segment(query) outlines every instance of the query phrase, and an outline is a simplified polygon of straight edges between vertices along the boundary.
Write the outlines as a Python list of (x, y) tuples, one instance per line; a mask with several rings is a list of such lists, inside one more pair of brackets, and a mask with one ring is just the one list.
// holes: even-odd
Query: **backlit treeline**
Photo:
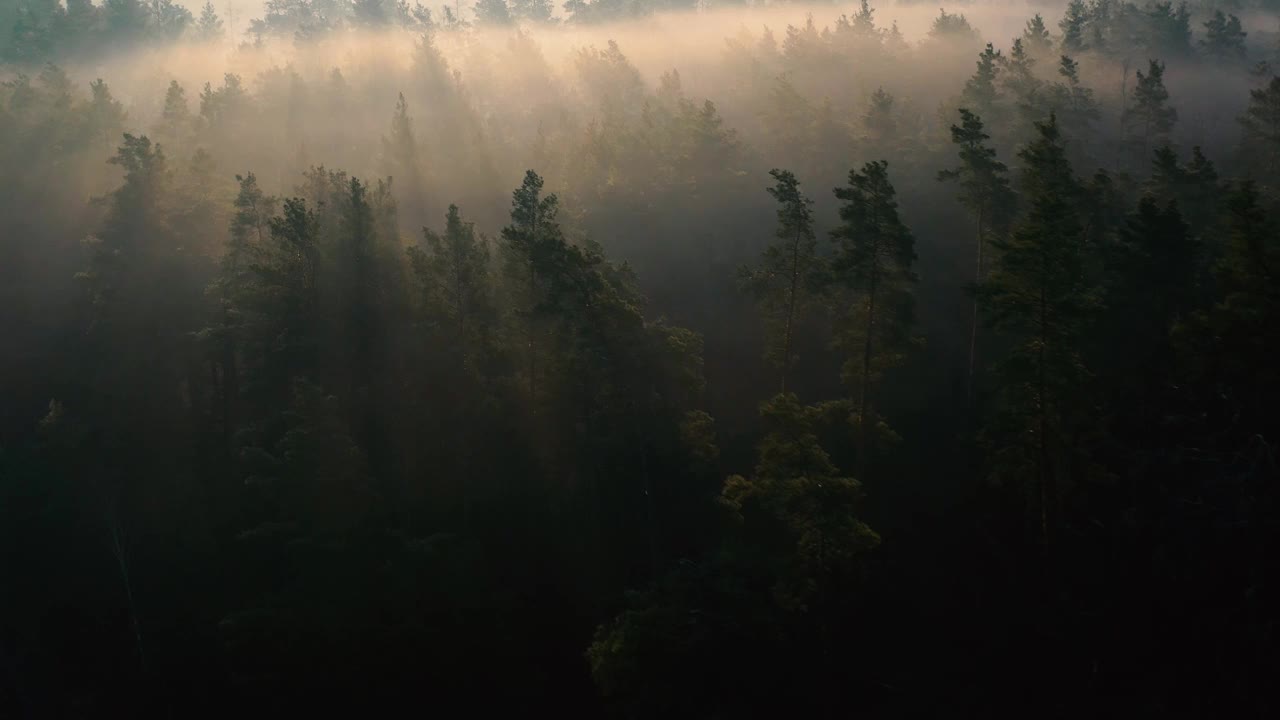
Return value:
[[(819, 22), (799, 8), (783, 32), (723, 23), (751, 10), (640, 3), (484, 1), (469, 9), (376, 2), (269, 2), (242, 38), (229, 38), (217, 7), (109, 1), (23, 4), (4, 9), (0, 101), (0, 329), (0, 547), (14, 589), (0, 594), (0, 711), (26, 715), (221, 716), (227, 714), (544, 709), (581, 717), (1180, 713), (1256, 716), (1275, 704), (1277, 508), (1280, 311), (1280, 81), (1273, 74), (1277, 34), (1247, 20), (1275, 9), (1077, 0), (1029, 18), (1009, 43), (988, 42), (975, 19), (943, 10), (914, 38), (865, 1)], [(715, 49), (653, 62), (636, 29), (699, 23), (717, 32)]]

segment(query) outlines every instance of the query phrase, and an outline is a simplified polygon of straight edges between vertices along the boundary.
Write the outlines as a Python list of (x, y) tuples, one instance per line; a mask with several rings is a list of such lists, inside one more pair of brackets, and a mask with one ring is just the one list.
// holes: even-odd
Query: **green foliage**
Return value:
[[(982, 119), (967, 109), (960, 108), (961, 126), (951, 125), (951, 142), (957, 146), (961, 165), (953, 169), (939, 171), (938, 180), (958, 182), (960, 190), (958, 197), (974, 217), (976, 224), (974, 278), (975, 284), (982, 284), (987, 269), (986, 250), (989, 237), (1002, 235), (1007, 229), (1015, 208), (1015, 197), (1007, 177), (1008, 167), (998, 160), (996, 150), (987, 144), (991, 137), (985, 132)], [(970, 332), (969, 382), (972, 386), (976, 360), (978, 308), (976, 302)]]
[[(961, 103), (982, 116), (990, 118), (1000, 113), (1002, 109), (1000, 105), (1001, 97), (997, 83), (997, 79), (1001, 72), (1001, 67), (1005, 64), (1004, 57), (1000, 51), (995, 50), (989, 42), (985, 49), (979, 56), (975, 73), (966, 83), (961, 96)], [(1015, 79), (1015, 84), (1019, 81)]]
[(1206, 33), (1200, 44), (1206, 54), (1219, 60), (1230, 61), (1242, 61), (1246, 59), (1246, 49), (1245, 40), (1247, 33), (1243, 31), (1239, 18), (1234, 15), (1226, 15), (1220, 10), (1215, 10), (1212, 17), (1204, 23)]
[(1053, 42), (1043, 17), (1040, 13), (1036, 13), (1026, 24), (1021, 39), (1027, 51), (1034, 58), (1042, 58), (1048, 56), (1053, 48)]
[(1011, 340), (1011, 349), (997, 367), (1001, 390), (997, 411), (986, 432), (989, 442), (998, 442), (1001, 449), (993, 459), (995, 475), (1001, 480), (1030, 488), (1042, 543), (1048, 543), (1058, 518), (1056, 506), (1076, 449), (1070, 444), (1083, 407), (1077, 389), (1087, 374), (1082, 361), (1082, 336), (1097, 304), (1096, 293), (1087, 281), (1085, 235), (1079, 208), (1083, 190), (1072, 172), (1054, 116), (1036, 126), (1040, 137), (1019, 153), (1024, 165), (1022, 183), (1028, 211), (1011, 236), (993, 241), (998, 253), (995, 267), (977, 291), (982, 310), (991, 325)]
[(478, 0), (474, 8), (477, 23), (485, 25), (510, 25), (514, 20), (506, 0)]
[(878, 146), (886, 143), (890, 143), (896, 138), (898, 123), (894, 115), (894, 97), (881, 87), (872, 94), (868, 108), (863, 117), (863, 125), (866, 130), (868, 142)]
[(780, 387), (785, 393), (787, 377), (796, 359), (794, 355), (796, 333), (808, 309), (811, 297), (819, 287), (823, 266), (817, 255), (817, 244), (811, 207), (812, 201), (800, 191), (798, 181), (790, 171), (774, 169), (770, 173), (776, 182), (767, 192), (778, 202), (776, 235), (778, 242), (769, 245), (763, 253), (759, 267), (743, 267), (739, 273), (743, 286), (758, 302), (764, 315), (768, 337), (766, 355), (781, 371)]
[(1061, 47), (1063, 54), (1074, 54), (1086, 49), (1085, 28), (1088, 18), (1086, 6), (1083, 0), (1070, 0), (1066, 8), (1064, 15), (1059, 24), (1059, 28), (1062, 32)]
[(874, 411), (874, 391), (884, 371), (901, 363), (910, 347), (917, 343), (911, 333), (914, 316), (914, 300), (912, 289), (917, 279), (912, 267), (916, 259), (914, 237), (899, 216), (895, 190), (888, 177), (887, 161), (871, 161), (861, 171), (850, 170), (847, 187), (835, 188), (835, 195), (842, 203), (840, 210), (841, 225), (830, 233), (837, 251), (831, 263), (832, 277), (844, 292), (835, 296), (838, 327), (837, 342), (846, 359), (842, 374), (844, 379), (857, 394), (857, 421), (864, 467), (872, 450), (870, 446), (871, 426), (878, 424)]
[(1176, 204), (1192, 235), (1201, 237), (1218, 222), (1221, 213), (1222, 195), (1217, 171), (1213, 163), (1206, 158), (1198, 146), (1193, 148), (1191, 161), (1182, 165), (1176, 153), (1170, 146), (1161, 146), (1155, 150), (1151, 176), (1145, 189), (1160, 202)]
[(217, 14), (212, 2), (207, 1), (202, 7), (200, 16), (195, 25), (194, 35), (197, 40), (209, 42), (221, 40), (225, 32), (222, 20)]
[(879, 545), (879, 536), (858, 518), (857, 509), (862, 494), (860, 484), (851, 478), (841, 476), (813, 432), (816, 410), (801, 405), (792, 394), (781, 394), (760, 408), (767, 431), (758, 449), (759, 459), (751, 479), (735, 475), (726, 481), (720, 500), (740, 526), (737, 551), (752, 562), (762, 562), (775, 580), (772, 589), (774, 601), (786, 611), (803, 612), (823, 605), (822, 595), (833, 576), (852, 572), (860, 556)]
[(1151, 60), (1146, 74), (1139, 70), (1136, 74), (1137, 81), (1130, 103), (1124, 110), (1123, 121), (1126, 131), (1126, 139), (1136, 157), (1145, 161), (1153, 147), (1167, 143), (1178, 116), (1177, 109), (1169, 105), (1169, 95), (1163, 80), (1165, 65), (1159, 61)]
[(960, 41), (977, 40), (978, 34), (963, 14), (949, 14), (943, 8), (933, 21), (929, 32), (930, 38)]
[(481, 354), (492, 341), (496, 321), (490, 277), (490, 254), (487, 238), (477, 236), (473, 223), (463, 221), (456, 205), (450, 205), (443, 235), (424, 228), (424, 246), (408, 248), (410, 263), (419, 283), (422, 301), (422, 311), (441, 340), (448, 338), (460, 345), (459, 355), (465, 365), (473, 365), (481, 360)]
[(1244, 134), (1242, 149), (1248, 166), (1257, 174), (1259, 179), (1273, 187), (1280, 177), (1280, 77), (1273, 77), (1265, 88), (1251, 90), (1249, 105), (1240, 119)]

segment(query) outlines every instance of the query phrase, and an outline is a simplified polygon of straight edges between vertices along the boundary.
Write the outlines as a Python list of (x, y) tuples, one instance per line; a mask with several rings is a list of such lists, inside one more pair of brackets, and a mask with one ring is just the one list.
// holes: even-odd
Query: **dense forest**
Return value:
[(956, 5), (710, 0), (494, 0), (429, 6), (397, 0), (266, 0), (185, 4), (167, 0), (0, 0), (0, 718), (552, 713), (552, 717), (1274, 717), (1280, 706), (1280, 96), (1280, 5), (1274, 0), (1037, 0)]

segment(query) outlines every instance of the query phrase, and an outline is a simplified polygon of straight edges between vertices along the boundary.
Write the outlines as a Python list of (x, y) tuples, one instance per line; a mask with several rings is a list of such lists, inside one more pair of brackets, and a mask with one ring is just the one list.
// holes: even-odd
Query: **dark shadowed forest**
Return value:
[(1280, 702), (1280, 1), (1014, 0), (964, 4), (702, 0), (488, 0), (430, 6), (393, 0), (0, 0), (0, 718), (446, 717), (659, 718), (1155, 717), (1276, 718)]

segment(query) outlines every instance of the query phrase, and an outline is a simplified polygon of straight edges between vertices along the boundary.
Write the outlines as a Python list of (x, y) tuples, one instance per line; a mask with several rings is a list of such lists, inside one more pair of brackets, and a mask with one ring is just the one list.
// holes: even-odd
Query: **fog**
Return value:
[(698, 10), (648, 12), (676, 2), (605, 0), (550, 8), (531, 0), (411, 8), (389, 0), (221, 1), (194, 4), (21, 0), (0, 10), (0, 548), (32, 590), (0, 594), (0, 716), (174, 716), (210, 697), (210, 716), (252, 707), (277, 716), (390, 706), (434, 694), (555, 710), (559, 717), (1026, 716), (1149, 714), (1191, 703), (1245, 717), (1275, 694), (1252, 639), (1276, 622), (1259, 570), (1275, 546), (1275, 327), (1280, 200), (1280, 24), (1273, 2), (1066, 2), (698, 4)]

